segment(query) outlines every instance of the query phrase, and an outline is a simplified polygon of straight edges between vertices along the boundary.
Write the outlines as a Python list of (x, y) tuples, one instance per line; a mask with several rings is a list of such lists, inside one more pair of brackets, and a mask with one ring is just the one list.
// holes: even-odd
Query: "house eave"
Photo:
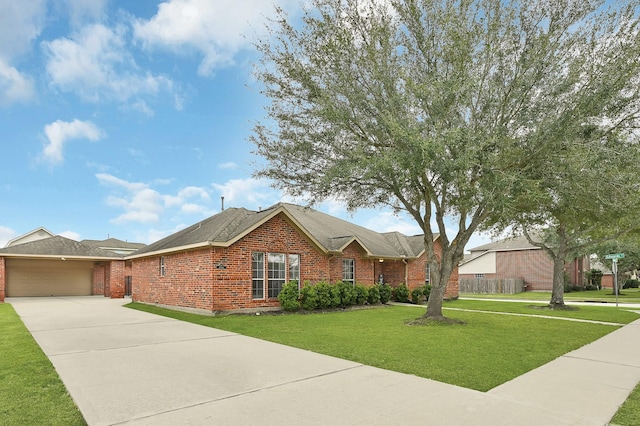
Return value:
[(164, 249), (147, 252), (138, 254), (128, 255), (123, 258), (126, 260), (131, 260), (173, 253), (180, 252), (189, 251), (202, 248), (217, 246), (222, 247), (226, 247), (231, 244), (223, 243), (216, 243), (209, 241), (204, 241), (206, 242), (201, 242), (182, 246), (172, 247)]
[(124, 257), (113, 257), (91, 256), (68, 255), (62, 254), (49, 255), (37, 254), (30, 254), (0, 253), (0, 257), (9, 258), (19, 258), (36, 259), (71, 260), (94, 261), (104, 261), (125, 260)]

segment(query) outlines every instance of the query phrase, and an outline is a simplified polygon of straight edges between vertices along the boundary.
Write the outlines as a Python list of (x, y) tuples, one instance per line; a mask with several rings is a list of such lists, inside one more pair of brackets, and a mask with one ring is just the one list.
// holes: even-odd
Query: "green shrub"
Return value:
[(335, 285), (336, 289), (338, 292), (340, 299), (340, 306), (345, 307), (355, 304), (356, 296), (355, 287), (350, 283), (346, 283), (339, 280)]
[(300, 309), (300, 292), (298, 287), (298, 283), (294, 281), (290, 281), (284, 285), (278, 296), (278, 299), (283, 310), (288, 311), (295, 311)]
[(409, 301), (409, 290), (407, 286), (403, 283), (400, 283), (394, 290), (394, 299), (399, 302), (404, 303), (410, 302)]
[(334, 308), (340, 306), (340, 296), (339, 292), (336, 287), (325, 282), (320, 282), (315, 285), (317, 294), (317, 309), (325, 309)]
[(425, 295), (426, 300), (428, 300), (431, 292), (432, 286), (429, 284), (425, 284), (423, 292), (424, 297)]
[(301, 307), (305, 310), (313, 310), (317, 309), (319, 305), (318, 302), (318, 298), (317, 289), (315, 285), (306, 284), (301, 291)]
[(412, 303), (417, 304), (421, 303), (421, 298), (423, 295), (423, 287), (417, 287), (411, 291), (411, 299)]
[(640, 281), (632, 279), (630, 279), (626, 281), (623, 287), (623, 289), (635, 288), (639, 288), (640, 286)]
[(365, 286), (358, 284), (357, 283), (354, 287), (356, 296), (355, 299), (355, 304), (360, 305), (364, 305), (367, 303), (368, 295), (368, 290)]
[(385, 283), (381, 284), (375, 284), (378, 288), (380, 296), (380, 303), (385, 304), (391, 300), (392, 292), (392, 287), (388, 284)]
[(380, 285), (376, 284), (368, 288), (368, 295), (367, 302), (371, 305), (380, 303), (381, 296), (380, 293)]

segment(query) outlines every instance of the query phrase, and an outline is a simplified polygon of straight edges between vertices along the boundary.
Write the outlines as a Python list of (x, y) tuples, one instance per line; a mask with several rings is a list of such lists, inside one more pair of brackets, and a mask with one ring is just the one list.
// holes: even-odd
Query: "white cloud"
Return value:
[[(273, 13), (273, 3), (265, 0), (169, 0), (160, 4), (156, 15), (149, 20), (136, 20), (133, 25), (135, 37), (139, 39), (146, 48), (164, 48), (177, 53), (196, 52), (203, 57), (198, 69), (198, 74), (206, 76), (211, 75), (216, 68), (231, 64), (236, 53), (250, 44), (249, 33), (258, 27), (265, 17)], [(281, 4), (294, 2), (280, 0)]]
[(418, 224), (413, 221), (409, 220), (406, 216), (404, 217), (395, 214), (389, 211), (381, 211), (376, 215), (367, 220), (363, 226), (381, 233), (392, 232), (399, 232), (405, 235), (418, 235), (423, 233)]
[(21, 73), (15, 68), (10, 66), (0, 58), (0, 106), (7, 106), (16, 102), (23, 102), (32, 99), (35, 93), (33, 80), (28, 76)]
[(142, 98), (154, 97), (164, 92), (174, 96), (174, 84), (169, 78), (151, 73), (140, 69), (127, 49), (126, 42), (126, 29), (121, 24), (112, 29), (100, 24), (94, 24), (85, 27), (68, 38), (62, 38), (42, 43), (47, 59), (46, 70), (52, 86), (64, 91), (75, 93), (83, 99), (91, 102), (114, 101), (129, 104), (129, 108), (140, 111), (146, 115), (153, 115), (152, 110)]
[(67, 0), (61, 4), (66, 7), (71, 21), (76, 26), (86, 22), (87, 21), (97, 21), (102, 19), (108, 0)]
[(7, 106), (17, 102), (23, 102), (32, 99), (35, 93), (33, 79), (26, 74), (18, 70), (14, 61), (30, 50), (32, 41), (40, 34), (45, 22), (46, 0), (36, 0), (25, 2), (2, 0), (0, 4), (0, 106)]
[(64, 231), (64, 232), (57, 234), (63, 237), (77, 241), (80, 241), (80, 234), (76, 232), (72, 231)]
[(12, 229), (4, 226), (0, 226), (0, 248), (4, 247), (7, 243), (7, 242), (16, 237), (17, 237), (17, 232)]
[(45, 126), (44, 131), (49, 143), (44, 148), (42, 154), (45, 160), (53, 164), (58, 164), (64, 161), (63, 153), (64, 144), (69, 140), (76, 139), (87, 139), (91, 141), (97, 141), (104, 137), (104, 132), (91, 122), (75, 119), (70, 122), (58, 120)]
[(217, 165), (219, 168), (224, 170), (225, 169), (237, 169), (238, 167), (238, 165), (234, 162), (228, 162)]
[(13, 1), (9, 0), (2, 0), (0, 3), (0, 58), (9, 59), (22, 54), (29, 50), (32, 42), (40, 33), (44, 25), (47, 8), (47, 4), (46, 0)]
[(279, 191), (272, 189), (266, 181), (251, 178), (245, 179), (232, 179), (223, 184), (219, 184), (213, 183), (212, 186), (224, 197), (226, 206), (240, 207), (244, 207), (252, 209), (265, 208), (279, 201), (281, 198)]
[[(178, 213), (193, 215), (209, 215), (214, 213), (209, 206), (210, 200), (208, 192), (203, 188), (191, 186), (180, 189), (175, 195), (169, 194), (163, 194), (153, 188), (148, 184), (140, 182), (130, 182), (106, 173), (95, 174), (101, 184), (113, 188), (114, 193), (106, 197), (105, 202), (109, 207), (124, 210), (123, 213), (111, 220), (112, 223), (121, 224), (130, 222), (147, 223), (153, 223), (158, 222), (168, 209), (177, 209)], [(158, 183), (156, 180), (155, 184), (162, 184), (167, 182)]]

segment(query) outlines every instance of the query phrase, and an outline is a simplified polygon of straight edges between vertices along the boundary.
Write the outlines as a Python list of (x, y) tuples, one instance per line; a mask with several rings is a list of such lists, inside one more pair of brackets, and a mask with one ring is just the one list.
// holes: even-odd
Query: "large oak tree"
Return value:
[[(262, 57), (256, 68), (256, 77), (269, 101), (265, 119), (255, 125), (252, 140), (266, 163), (255, 175), (272, 179), (275, 185), (293, 195), (307, 197), (311, 203), (338, 196), (352, 209), (386, 206), (409, 213), (424, 232), (424, 244), (431, 265), (433, 287), (425, 316), (441, 318), (444, 290), (473, 232), (514, 214), (513, 194), (527, 195), (527, 179), (544, 157), (552, 154), (566, 124), (617, 119), (616, 101), (624, 95), (638, 96), (630, 81), (637, 69), (637, 1), (620, 2), (609, 8), (598, 0), (532, 0), (527, 2), (496, 0), (309, 0), (300, 18), (290, 17), (282, 9), (269, 25), (270, 37), (255, 43)], [(456, 223), (455, 235), (447, 235), (445, 217)], [(434, 233), (440, 233), (441, 253), (434, 250)], [(612, 40), (608, 50), (597, 49), (603, 39)], [(597, 91), (598, 103), (589, 103)]]

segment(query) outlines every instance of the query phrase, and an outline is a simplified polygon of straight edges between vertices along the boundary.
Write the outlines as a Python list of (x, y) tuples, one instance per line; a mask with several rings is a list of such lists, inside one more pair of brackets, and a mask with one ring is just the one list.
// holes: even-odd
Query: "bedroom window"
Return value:
[(268, 253), (268, 298), (274, 298), (278, 296), (286, 279), (286, 260), (285, 254), (277, 253)]
[(163, 256), (161, 256), (159, 260), (159, 272), (160, 276), (164, 277), (165, 275), (165, 257)]
[(260, 252), (254, 252), (252, 255), (252, 297), (255, 299), (260, 299), (264, 298), (264, 253)]
[(355, 279), (355, 260), (347, 258), (342, 260), (343, 278), (343, 282), (348, 282), (354, 285)]
[(297, 282), (299, 288), (300, 280), (300, 255), (296, 254), (289, 254), (288, 258), (289, 262), (289, 274), (288, 281), (293, 281)]

